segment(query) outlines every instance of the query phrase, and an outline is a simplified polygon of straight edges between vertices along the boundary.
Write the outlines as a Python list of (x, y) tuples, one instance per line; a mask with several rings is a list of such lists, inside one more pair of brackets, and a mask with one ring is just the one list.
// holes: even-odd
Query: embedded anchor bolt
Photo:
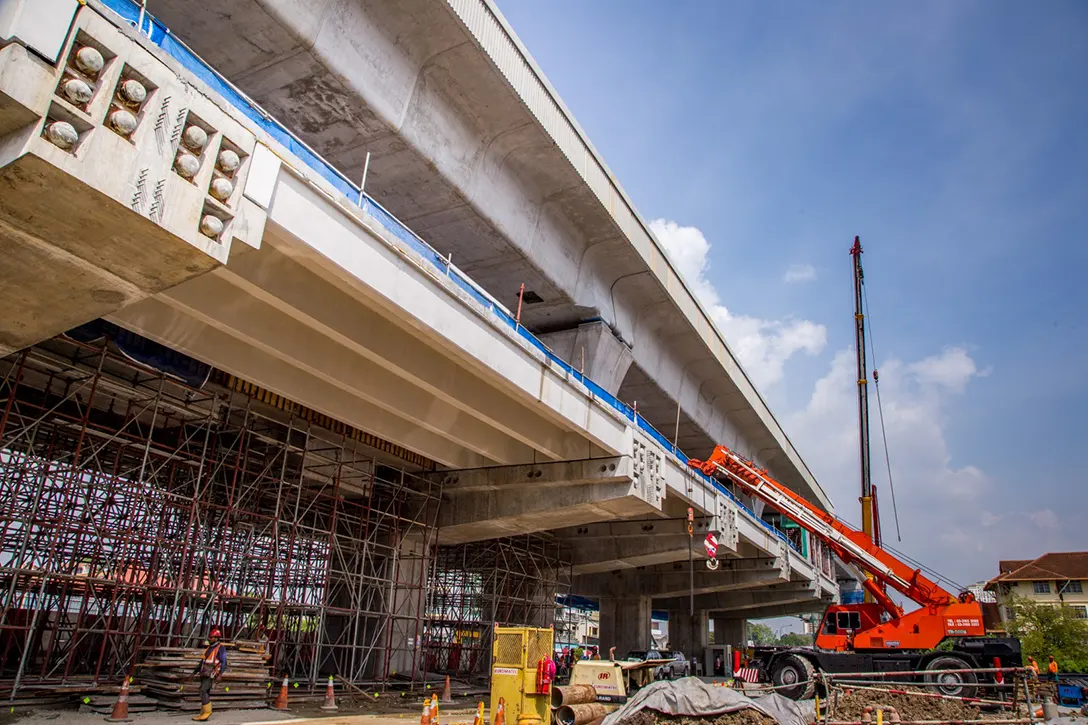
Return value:
[(199, 169), (200, 164), (197, 158), (190, 154), (182, 152), (178, 154), (175, 163), (175, 168), (178, 174), (187, 179), (191, 179), (195, 176)]
[(240, 164), (240, 159), (237, 153), (229, 149), (224, 149), (219, 155), (217, 164), (220, 170), (229, 174), (236, 170)]
[(199, 151), (203, 149), (206, 144), (208, 139), (207, 134), (203, 129), (198, 126), (192, 125), (186, 128), (183, 134), (182, 141), (185, 146), (195, 151)]
[(104, 65), (104, 58), (98, 50), (89, 46), (83, 46), (75, 53), (75, 63), (78, 69), (83, 72), (92, 77), (96, 77)]
[(48, 125), (45, 130), (45, 135), (46, 139), (58, 147), (65, 150), (71, 149), (78, 139), (78, 134), (73, 126), (69, 123), (62, 121), (57, 121)]
[(73, 103), (81, 107), (92, 99), (93, 93), (92, 88), (85, 82), (77, 78), (72, 78), (63, 83), (62, 90), (65, 96)]
[(219, 201), (226, 201), (230, 197), (233, 191), (233, 184), (228, 180), (224, 178), (217, 178), (212, 181), (210, 188), (210, 194)]
[(222, 232), (224, 227), (222, 220), (212, 215), (205, 215), (200, 222), (200, 232), (206, 236), (213, 239), (217, 239)]
[(112, 112), (109, 117), (109, 123), (117, 132), (126, 137), (130, 136), (135, 130), (137, 126), (137, 120), (135, 116), (128, 111), (119, 109)]
[(134, 106), (138, 106), (146, 99), (147, 91), (143, 84), (133, 79), (130, 79), (123, 82), (118, 90), (118, 94), (122, 101)]

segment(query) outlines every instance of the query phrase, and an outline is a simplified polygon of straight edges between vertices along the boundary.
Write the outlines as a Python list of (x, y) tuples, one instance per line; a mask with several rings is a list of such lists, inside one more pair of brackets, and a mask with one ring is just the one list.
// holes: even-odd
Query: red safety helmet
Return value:
[(210, 632), (209, 637), (220, 638), (222, 637), (222, 633), (218, 627), (213, 627)]

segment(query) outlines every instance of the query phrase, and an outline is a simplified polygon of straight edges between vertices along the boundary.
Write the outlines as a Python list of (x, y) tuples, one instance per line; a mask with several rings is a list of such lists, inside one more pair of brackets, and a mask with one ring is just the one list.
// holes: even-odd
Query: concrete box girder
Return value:
[(787, 568), (780, 562), (768, 559), (721, 561), (718, 570), (710, 571), (700, 563), (692, 574), (686, 562), (576, 576), (572, 582), (572, 591), (585, 596), (621, 596), (625, 594), (665, 598), (681, 596), (693, 591), (697, 594), (762, 588), (789, 583)]
[[(681, 439), (701, 448), (722, 440), (774, 468), (778, 477), (826, 504), (826, 498), (724, 343), (579, 130), (493, 6), (482, 0), (452, 0), (448, 4), (418, 0), (390, 4), (361, 0), (328, 0), (302, 5), (281, 0), (227, 0), (213, 16), (199, 0), (152, 0), (150, 6), (177, 34), (351, 178), (357, 178), (370, 151), (369, 184), (381, 202), (411, 224), (444, 254), (448, 253), (501, 300), (512, 305), (521, 281), (546, 300), (525, 310), (525, 320), (533, 329), (575, 324), (588, 317), (604, 316), (634, 343), (634, 359), (659, 386), (654, 401), (680, 401), (685, 420)], [(735, 393), (753, 416), (726, 414)], [(239, 47), (238, 37), (260, 38), (252, 47)], [(716, 365), (693, 372), (708, 356)], [(663, 329), (676, 333), (667, 342), (660, 337)], [(658, 427), (674, 418), (650, 418)]]
[[(825, 607), (829, 599), (821, 597), (819, 591), (809, 583), (799, 582), (785, 582), (754, 590), (734, 591), (721, 591), (696, 594), (694, 604), (696, 609), (724, 613), (728, 616), (745, 616), (754, 619), (752, 615), (740, 613), (772, 606), (801, 605), (811, 605), (810, 611), (816, 611)], [(687, 596), (675, 596), (667, 599), (655, 599), (654, 606), (668, 609), (685, 608), (689, 605)]]
[[(224, 139), (242, 152), (242, 162), (231, 178), (236, 186), (246, 181), (255, 137), (203, 95), (181, 81), (171, 70), (131, 38), (89, 8), (81, 8), (69, 32), (65, 23), (55, 41), (65, 47), (55, 68), (13, 41), (0, 49), (0, 175), (5, 191), (0, 196), (0, 255), (5, 261), (1, 292), (6, 312), (0, 320), (0, 355), (26, 347), (217, 267), (231, 255), (260, 244), (265, 214), (235, 192), (217, 209), (226, 226), (218, 239), (211, 239), (198, 232), (216, 154)], [(64, 67), (77, 31), (98, 43), (113, 57), (89, 83), (92, 96), (84, 105), (76, 106), (57, 89), (66, 77)], [(206, 151), (191, 184), (172, 170), (175, 149), (168, 141), (192, 113), (211, 129)], [(138, 110), (136, 127), (127, 138), (114, 131), (108, 120), (114, 110), (111, 102), (123, 72), (140, 74), (148, 94)], [(46, 139), (44, 126), (62, 120), (79, 134), (71, 149), (62, 149)]]
[(441, 480), (443, 488), (443, 504), (439, 519), (439, 535), (441, 543), (461, 543), (518, 534), (532, 533), (557, 528), (565, 524), (591, 523), (602, 520), (660, 515), (662, 496), (660, 483), (640, 461), (638, 454), (643, 444), (632, 440), (633, 455), (608, 458), (441, 472), (433, 475)]

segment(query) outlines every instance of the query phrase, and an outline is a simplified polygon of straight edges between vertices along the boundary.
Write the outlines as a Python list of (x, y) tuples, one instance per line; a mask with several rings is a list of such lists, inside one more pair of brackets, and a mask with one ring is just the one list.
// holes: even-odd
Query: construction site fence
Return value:
[(911, 676), (921, 674), (929, 675), (974, 673), (979, 674), (994, 674), (998, 673), (1021, 674), (1027, 672), (1025, 667), (992, 667), (990, 668), (968, 668), (921, 670), (907, 670), (860, 672), (836, 673), (828, 673), (824, 672), (818, 673), (817, 677), (828, 681), (847, 680), (863, 680), (870, 679), (884, 682), (883, 678), (895, 676)]
[[(126, 22), (136, 27), (154, 43), (315, 172), (344, 196), (419, 255), (423, 261), (454, 283), (477, 303), (538, 350), (553, 364), (562, 369), (570, 380), (576, 380), (590, 392), (593, 399), (614, 410), (656, 441), (686, 467), (688, 457), (633, 408), (620, 400), (557, 355), (518, 322), (507, 308), (457, 268), (449, 257), (444, 257), (342, 173), (319, 155), (249, 97), (212, 68), (134, 0), (97, 0)], [(719, 481), (691, 468), (689, 472), (730, 499), (761, 525), (796, 551), (801, 551), (782, 531), (764, 521)]]

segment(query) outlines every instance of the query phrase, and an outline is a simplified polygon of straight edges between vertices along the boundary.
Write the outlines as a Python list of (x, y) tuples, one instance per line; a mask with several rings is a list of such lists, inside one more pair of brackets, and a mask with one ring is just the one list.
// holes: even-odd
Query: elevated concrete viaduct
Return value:
[[(273, 551), (298, 546), (297, 561), (317, 562), (308, 584), (267, 584), (266, 592), (302, 591), (325, 598), (304, 616), (331, 623), (305, 669), (309, 677), (339, 656), (364, 680), (430, 667), (480, 667), (487, 657), (460, 662), (450, 643), (471, 629), (482, 652), (495, 622), (549, 623), (560, 589), (601, 599), (603, 640), (623, 650), (645, 645), (651, 607), (686, 613), (693, 557), (697, 615), (687, 646), (698, 648), (713, 617), (741, 633), (744, 619), (819, 607), (837, 592), (831, 556), (815, 542), (787, 538), (726, 488), (688, 469), (679, 448), (702, 450), (718, 439), (750, 454), (799, 492), (830, 505), (777, 423), (579, 131), (490, 3), (231, 0), (214, 10), (183, 0), (153, 3), (188, 41), (266, 105), (254, 106), (129, 0), (73, 2), (52, 52), (16, 33), (0, 43), (0, 249), (10, 262), (0, 276), (2, 370), (0, 440), (32, 461), (41, 454), (31, 408), (64, 427), (95, 427), (94, 474), (116, 486), (168, 487), (188, 478), (157, 475), (184, 460), (185, 475), (220, 477), (185, 494), (214, 517), (224, 497), (243, 512), (223, 524), (244, 552), (258, 528), (242, 519), (258, 514), (232, 498), (237, 480), (247, 480)], [(132, 427), (145, 437), (143, 458), (121, 449), (112, 470), (99, 452), (112, 441), (127, 441)], [(365, 150), (374, 155), (365, 195), (336, 169), (354, 173)], [(512, 290), (523, 282), (540, 298), (514, 319)], [(711, 572), (701, 541), (709, 531), (718, 535), (720, 569)], [(0, 489), (26, 479), (0, 457)], [(149, 568), (170, 536), (144, 542)], [(281, 613), (287, 605), (269, 596), (248, 606)], [(650, 424), (672, 429), (680, 405), (681, 435), (670, 441)], [(64, 460), (74, 468), (84, 448), (81, 432)], [(117, 337), (91, 344), (84, 323)], [(292, 130), (330, 157), (331, 165), (300, 142)], [(323, 533), (299, 545), (297, 527)], [(303, 495), (323, 518), (309, 522)], [(357, 548), (341, 553), (338, 536)]]
[(315, 0), (303, 3), (274, 0), (224, 0), (210, 13), (202, 0), (150, 0), (148, 5), (177, 35), (350, 179), (360, 179), (369, 153), (368, 187), (373, 196), (507, 306), (516, 306), (521, 283), (527, 291), (522, 321), (568, 362), (626, 402), (638, 401), (640, 411), (658, 430), (674, 432), (679, 405), (678, 448), (699, 456), (721, 441), (771, 469), (777, 478), (825, 507), (829, 502), (705, 312), (679, 276), (624, 192), (491, 0)]

